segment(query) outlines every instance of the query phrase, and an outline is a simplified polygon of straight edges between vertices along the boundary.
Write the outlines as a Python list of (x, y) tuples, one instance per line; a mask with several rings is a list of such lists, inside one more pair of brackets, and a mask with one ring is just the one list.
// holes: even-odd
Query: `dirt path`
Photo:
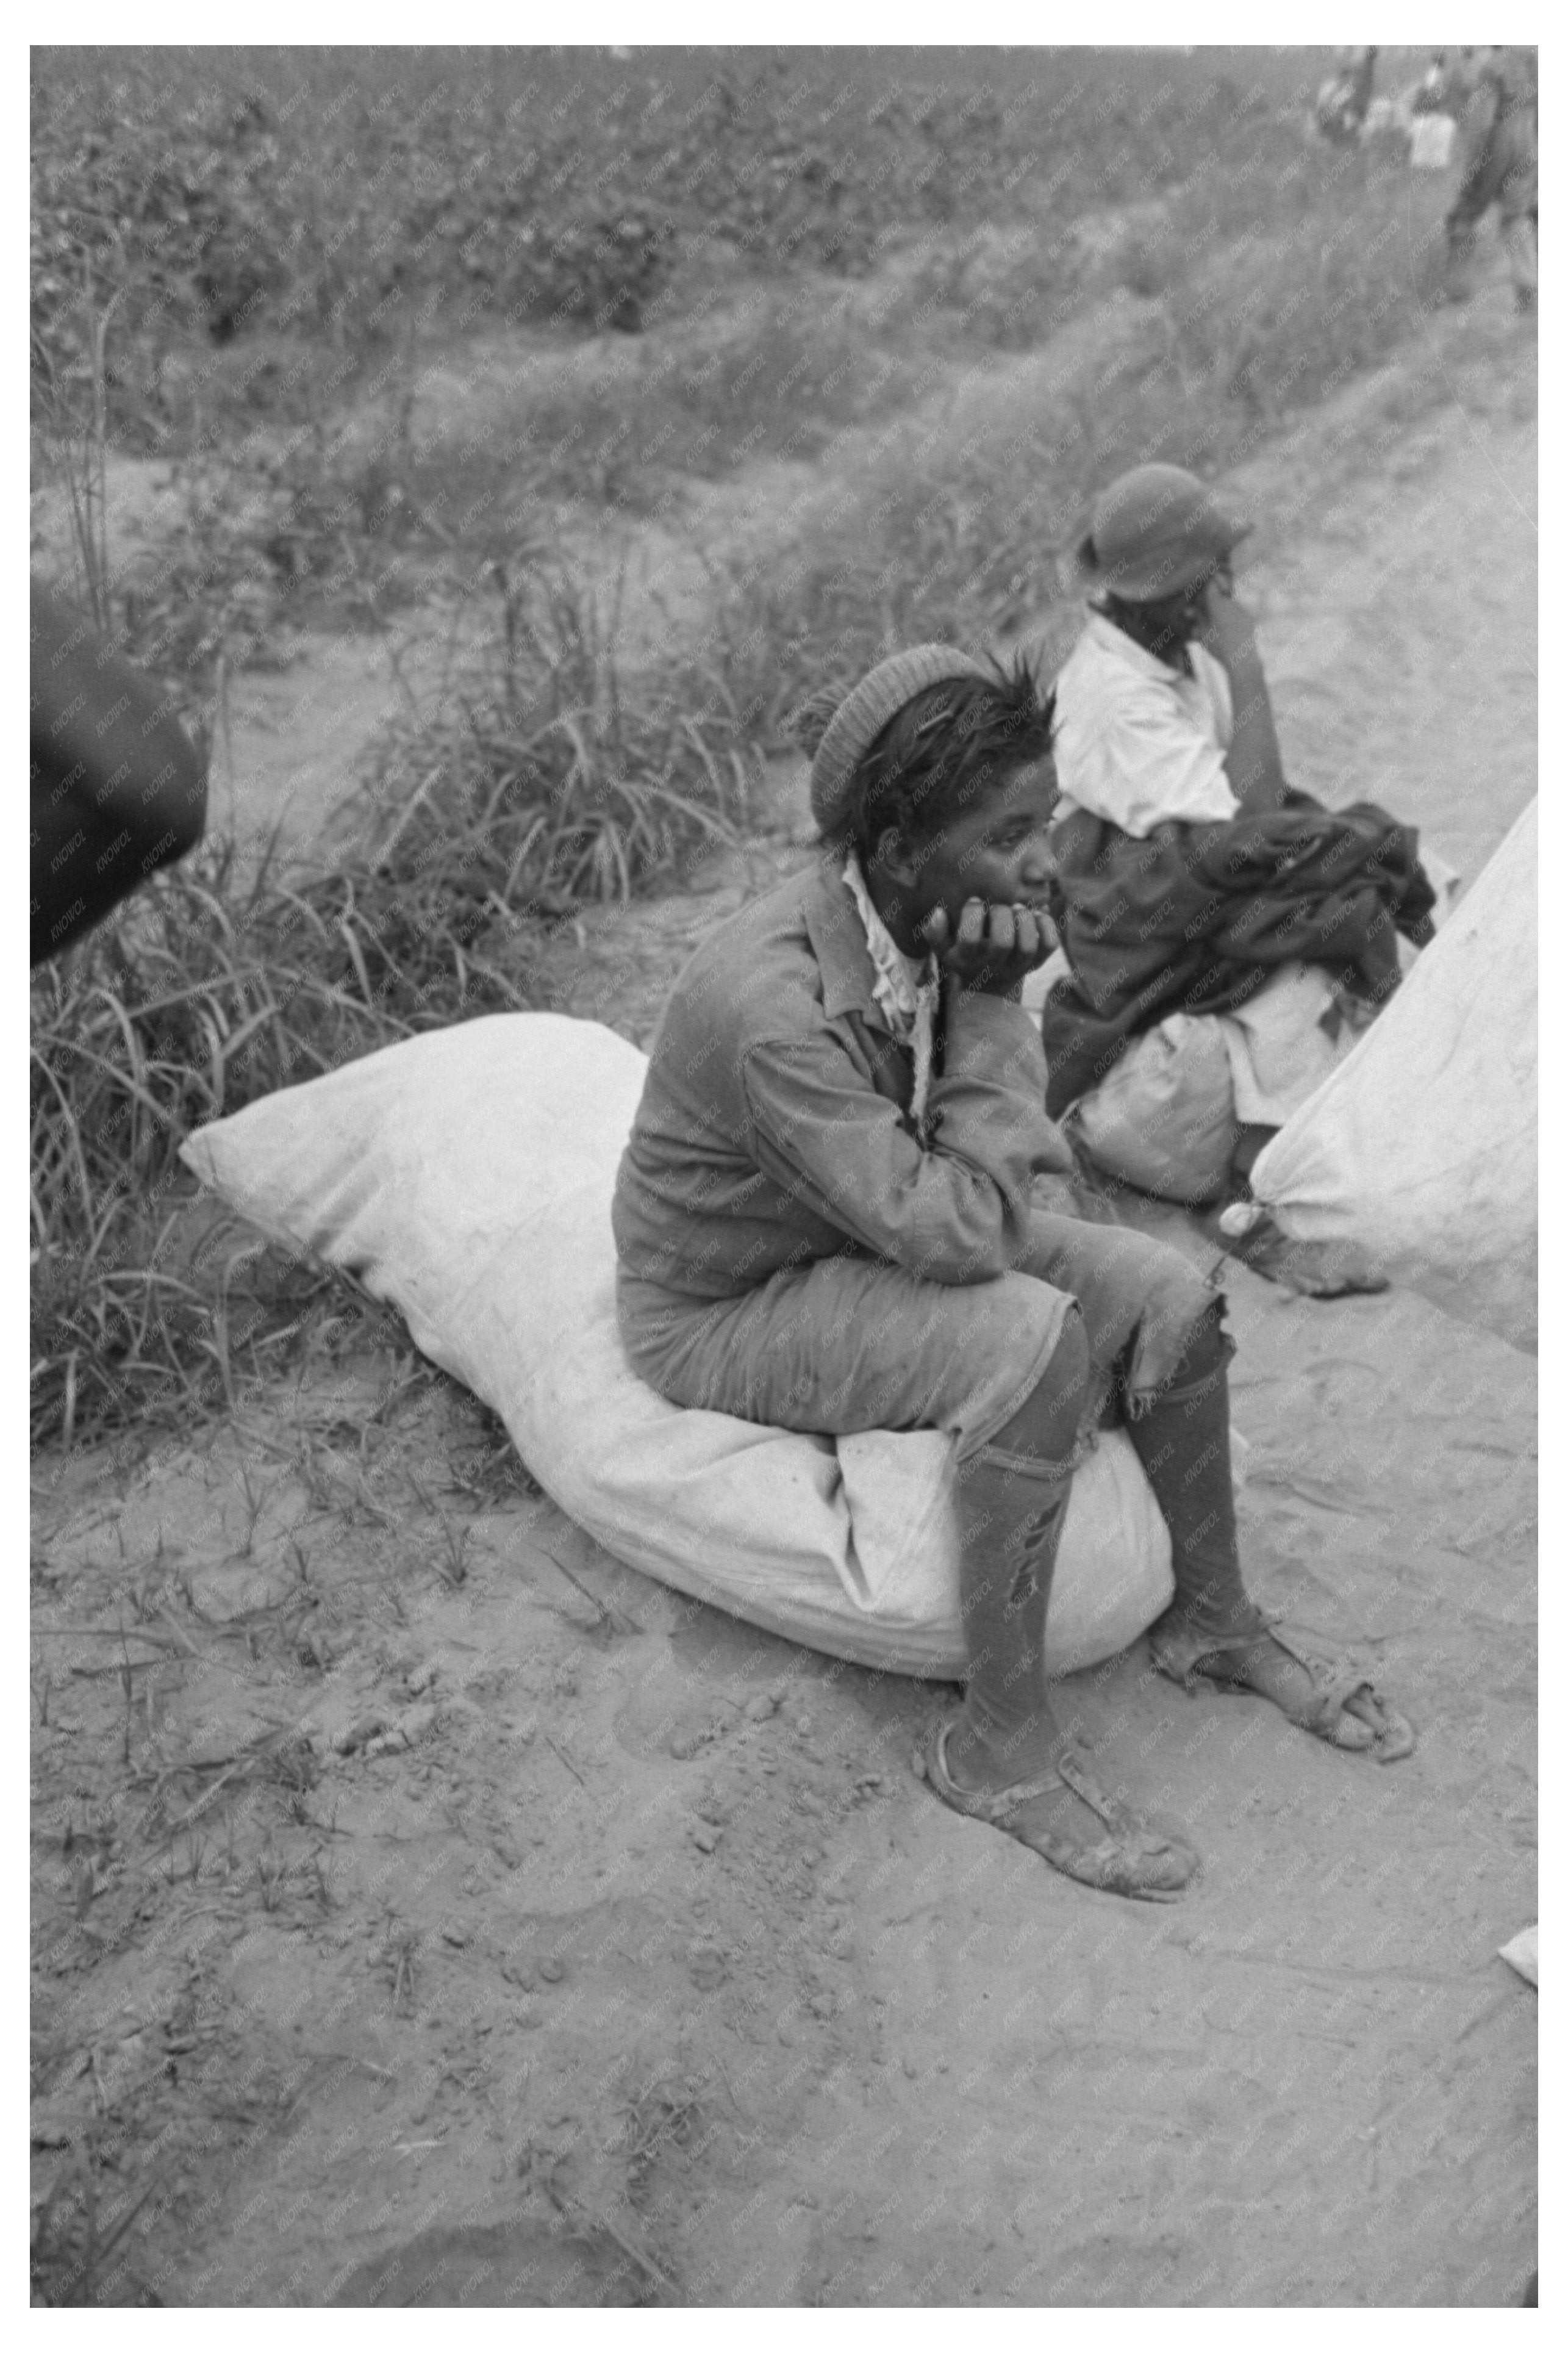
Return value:
[[(1263, 642), (1291, 776), (1334, 804), (1363, 794), (1418, 820), (1435, 846), (1472, 880), (1536, 789), (1536, 447), (1531, 343), (1516, 343), (1494, 353), (1488, 367), (1453, 366), (1451, 398), (1412, 428), (1396, 432), (1374, 470), (1364, 463), (1365, 434), (1352, 445), (1353, 470), (1311, 469), (1311, 449), (1257, 469), (1258, 509), (1278, 514), (1301, 501), (1299, 520), (1273, 522), (1261, 563)], [(1427, 364), (1445, 364), (1441, 344)]]
[[(1246, 1556), (1263, 1600), (1364, 1658), (1420, 1726), (1417, 1754), (1386, 1772), (1312, 1744), (1253, 1700), (1184, 1694), (1148, 1675), (1141, 1649), (1063, 1689), (1092, 1747), (1195, 1837), (1205, 1873), (1180, 1905), (1150, 1909), (1089, 1894), (932, 1801), (909, 1763), (942, 1693), (846, 1669), (683, 1602), (597, 1552), (546, 1501), (505, 1485), (463, 1400), (379, 1356), (310, 1371), (215, 1437), (128, 1471), (81, 1461), (39, 1506), (36, 1565), (36, 2157), (58, 2249), (92, 2181), (106, 2228), (151, 2191), (100, 2273), (100, 2293), (187, 2302), (1489, 2306), (1516, 2300), (1534, 2259), (1534, 1999), (1495, 1954), (1534, 1914), (1533, 1363), (1407, 1296), (1306, 1303), (1238, 1273), (1231, 1285)], [(1415, 815), (1471, 873), (1533, 789), (1533, 438), (1526, 393), (1502, 363), (1413, 428), (1398, 424), (1397, 384), (1365, 386), (1248, 470), (1261, 529), (1254, 582), (1292, 772), (1332, 798), (1364, 789)], [(555, 1000), (644, 1035), (670, 961), (791, 847), (787, 815), (752, 866), (560, 945)]]

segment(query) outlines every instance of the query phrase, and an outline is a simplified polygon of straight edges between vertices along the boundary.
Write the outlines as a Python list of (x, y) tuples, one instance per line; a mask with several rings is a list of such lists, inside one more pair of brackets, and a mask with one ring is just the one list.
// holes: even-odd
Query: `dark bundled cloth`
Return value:
[(1059, 862), (1050, 909), (1073, 972), (1047, 998), (1041, 1025), (1048, 1066), (1047, 1112), (1054, 1119), (1102, 1080), (1135, 1037), (1173, 1013), (1215, 1014), (1244, 1005), (1282, 964), (1294, 960), (1323, 967), (1358, 997), (1377, 1007), (1398, 984), (1397, 934), (1423, 945), (1431, 938), (1435, 894), (1417, 859), (1417, 834), (1370, 802), (1331, 812), (1305, 793), (1291, 791), (1282, 809), (1214, 824), (1164, 823), (1142, 840), (1082, 810), (1064, 819), (1053, 837)]

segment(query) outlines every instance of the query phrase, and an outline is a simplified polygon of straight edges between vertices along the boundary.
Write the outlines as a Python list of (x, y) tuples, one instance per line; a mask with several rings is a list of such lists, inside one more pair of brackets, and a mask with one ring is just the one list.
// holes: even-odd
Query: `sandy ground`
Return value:
[[(230, 1424), (139, 1460), (109, 1452), (36, 1466), (34, 1725), (35, 2228), (56, 2289), (96, 2229), (89, 2294), (170, 2304), (556, 2303), (1489, 2306), (1517, 2301), (1534, 2260), (1534, 1998), (1495, 1954), (1534, 1915), (1534, 1363), (1406, 1295), (1310, 1303), (1231, 1270), (1245, 1556), (1260, 1599), (1365, 1661), (1420, 1728), (1416, 1755), (1389, 1769), (1329, 1752), (1250, 1698), (1184, 1694), (1151, 1674), (1143, 1645), (1062, 1691), (1100, 1761), (1194, 1836), (1205, 1872), (1179, 1905), (1146, 1908), (1092, 1894), (933, 1801), (910, 1757), (946, 1693), (839, 1666), (689, 1603), (616, 1565), (506, 1469), (475, 1408), (394, 1343), (248, 1398)], [(1449, 322), (1433, 346), (1452, 396), (1409, 427), (1394, 380), (1361, 386), (1245, 472), (1262, 527), (1252, 577), (1291, 772), (1332, 799), (1373, 791), (1472, 874), (1534, 789), (1534, 355), (1499, 310), (1490, 366), (1465, 373)], [(563, 938), (552, 972), (555, 1001), (646, 1039), (661, 987), (689, 940), (792, 855), (788, 807), (778, 836), (689, 892)]]

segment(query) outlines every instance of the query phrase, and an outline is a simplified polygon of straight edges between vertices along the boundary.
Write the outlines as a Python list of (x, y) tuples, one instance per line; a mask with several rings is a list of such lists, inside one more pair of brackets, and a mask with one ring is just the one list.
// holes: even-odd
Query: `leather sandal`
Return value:
[[(1249, 1648), (1265, 1634), (1310, 1675), (1315, 1697), (1306, 1716), (1288, 1715), (1288, 1720), (1339, 1748), (1389, 1763), (1408, 1756), (1415, 1746), (1415, 1734), (1408, 1720), (1384, 1700), (1369, 1679), (1347, 1665), (1335, 1666), (1302, 1652), (1282, 1633), (1277, 1622), (1261, 1615), (1255, 1627), (1229, 1636), (1206, 1635), (1179, 1621), (1157, 1624), (1148, 1637), (1155, 1667), (1192, 1694), (1200, 1679), (1223, 1688), (1268, 1698), (1249, 1684), (1226, 1673), (1223, 1664), (1206, 1665), (1200, 1662)], [(1373, 1733), (1367, 1743), (1345, 1736), (1348, 1703), (1360, 1694), (1369, 1702), (1379, 1721), (1373, 1723), (1359, 1715), (1347, 1718)]]
[[(946, 1760), (947, 1740), (959, 1720), (955, 1715), (941, 1723), (932, 1733), (924, 1761), (926, 1776), (938, 1796), (954, 1810), (1005, 1831), (1068, 1876), (1093, 1888), (1141, 1900), (1173, 1902), (1199, 1867), (1197, 1852), (1183, 1841), (1144, 1825), (1131, 1810), (1100, 1787), (1080, 1755), (1068, 1749), (1058, 1758), (1056, 1769), (994, 1793), (965, 1789), (952, 1780)], [(1018, 1818), (1028, 1803), (1065, 1786), (1103, 1821), (1110, 1835), (1087, 1846), (1060, 1831), (1030, 1832)]]

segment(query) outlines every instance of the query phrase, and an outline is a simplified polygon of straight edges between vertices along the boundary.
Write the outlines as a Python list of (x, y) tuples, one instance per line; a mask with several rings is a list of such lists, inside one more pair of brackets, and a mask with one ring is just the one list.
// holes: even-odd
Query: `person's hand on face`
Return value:
[(1009, 769), (961, 806), (916, 854), (889, 835), (887, 871), (907, 895), (900, 944), (909, 954), (932, 953), (945, 979), (962, 990), (1016, 997), (1027, 973), (1044, 962), (1058, 943), (1046, 907), (1056, 862), (1048, 834), (1059, 795), (1054, 767), (1047, 758)]
[(1021, 904), (995, 904), (974, 896), (964, 902), (954, 923), (943, 906), (932, 910), (921, 927), (923, 940), (934, 954), (944, 975), (962, 989), (1002, 997), (1016, 995), (1027, 974), (1044, 963), (1056, 946), (1055, 931), (1042, 910)]
[(1255, 627), (1251, 614), (1235, 598), (1232, 563), (1227, 555), (1215, 569), (1194, 596), (1192, 638), (1223, 662), (1228, 653), (1251, 649), (1255, 644)]

